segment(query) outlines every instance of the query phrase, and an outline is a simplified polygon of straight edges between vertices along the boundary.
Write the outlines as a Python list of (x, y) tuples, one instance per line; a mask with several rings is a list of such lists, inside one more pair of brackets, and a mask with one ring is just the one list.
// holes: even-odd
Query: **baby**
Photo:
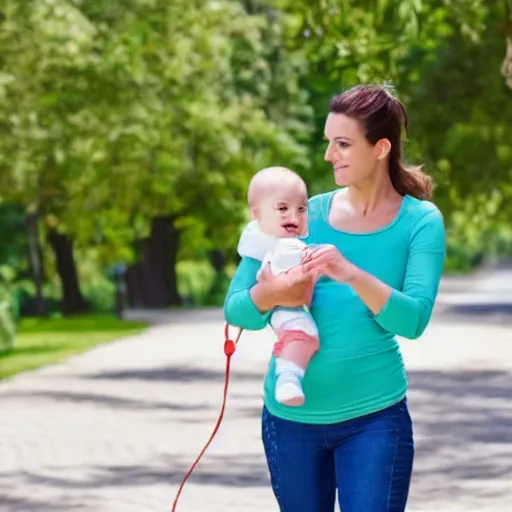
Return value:
[[(243, 257), (249, 257), (262, 261), (258, 277), (265, 266), (269, 265), (272, 274), (277, 275), (291, 270), (302, 271), (300, 267), (307, 245), (298, 238), (307, 234), (308, 214), (308, 200), (306, 183), (294, 172), (284, 167), (271, 167), (260, 171), (251, 180), (248, 192), (248, 201), (252, 220), (242, 233), (238, 246), (238, 253)], [(276, 357), (276, 382), (275, 397), (278, 402), (290, 406), (301, 406), (305, 400), (301, 382), (310, 360), (319, 347), (318, 330), (306, 306), (294, 308), (276, 307), (271, 314), (270, 323), (278, 338), (273, 351)]]

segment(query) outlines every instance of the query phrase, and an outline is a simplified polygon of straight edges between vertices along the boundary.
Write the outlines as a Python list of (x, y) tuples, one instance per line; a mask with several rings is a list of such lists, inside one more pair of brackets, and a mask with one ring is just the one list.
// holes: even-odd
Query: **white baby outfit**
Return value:
[[(266, 265), (270, 264), (270, 269), (273, 275), (277, 275), (301, 264), (306, 244), (298, 238), (278, 238), (263, 233), (259, 227), (257, 221), (251, 221), (242, 233), (238, 246), (238, 252), (240, 256), (253, 258), (262, 262), (257, 278)], [(284, 331), (301, 331), (310, 336), (318, 337), (318, 332), (315, 322), (305, 307), (288, 308), (282, 307), (276, 307), (272, 313), (270, 320), (270, 324), (275, 333), (280, 337)], [(278, 402), (285, 403), (291, 398), (298, 396), (304, 397), (300, 380), (304, 375), (304, 370), (292, 362), (277, 358), (276, 363), (277, 382), (276, 387), (276, 398)]]

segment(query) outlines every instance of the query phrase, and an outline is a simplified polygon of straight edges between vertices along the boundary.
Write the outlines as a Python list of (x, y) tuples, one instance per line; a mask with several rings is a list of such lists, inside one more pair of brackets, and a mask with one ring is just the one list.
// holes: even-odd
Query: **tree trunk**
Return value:
[(31, 272), (35, 284), (36, 292), (36, 316), (44, 316), (46, 315), (43, 293), (43, 276), (42, 251), (39, 242), (39, 232), (38, 228), (39, 222), (39, 217), (37, 213), (31, 213), (26, 215), (26, 227), (28, 235), (28, 241), (29, 257)]
[(138, 251), (141, 256), (140, 261), (130, 266), (126, 274), (128, 297), (128, 301), (131, 307), (138, 308), (160, 308), (172, 305), (181, 305), (181, 299), (178, 292), (176, 269), (177, 255), (179, 246), (180, 232), (174, 225), (174, 219), (170, 216), (159, 216), (151, 219), (151, 229), (149, 237), (138, 242)]
[(79, 282), (78, 274), (73, 252), (73, 240), (66, 234), (57, 232), (54, 228), (48, 231), (48, 241), (54, 252), (56, 260), (57, 271), (61, 282), (63, 309), (64, 314), (69, 315), (87, 311), (87, 305), (81, 293)]

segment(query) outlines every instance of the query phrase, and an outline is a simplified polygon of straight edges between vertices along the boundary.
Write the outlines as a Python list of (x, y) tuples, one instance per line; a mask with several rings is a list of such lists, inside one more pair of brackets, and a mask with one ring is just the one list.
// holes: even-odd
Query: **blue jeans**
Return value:
[(341, 512), (404, 512), (409, 490), (413, 462), (414, 450), (411, 420), (405, 399), (384, 410), (341, 423), (326, 425), (313, 425), (294, 422), (277, 418), (264, 407), (262, 417), (262, 437), (273, 489), (281, 512), (334, 512), (336, 488)]

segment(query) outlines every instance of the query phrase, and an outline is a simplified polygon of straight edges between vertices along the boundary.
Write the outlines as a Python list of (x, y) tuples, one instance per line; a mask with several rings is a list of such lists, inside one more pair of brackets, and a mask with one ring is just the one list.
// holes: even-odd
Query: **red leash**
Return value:
[(208, 448), (217, 432), (223, 418), (226, 405), (230, 371), (231, 357), (235, 351), (243, 330), (240, 328), (234, 341), (229, 338), (229, 324), (226, 322), (224, 332), (225, 336), (224, 347), (224, 352), (227, 358), (226, 363), (225, 380), (223, 396), (223, 400), (219, 416), (215, 426), (206, 444), (186, 474), (179, 488), (173, 505), (172, 512), (175, 512), (180, 495), (186, 482), (199, 462), (201, 458)]

